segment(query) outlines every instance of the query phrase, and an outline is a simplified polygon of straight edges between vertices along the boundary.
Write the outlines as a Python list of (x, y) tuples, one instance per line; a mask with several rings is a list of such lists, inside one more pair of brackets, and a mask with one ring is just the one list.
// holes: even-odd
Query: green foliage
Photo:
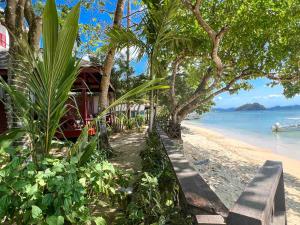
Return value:
[(125, 130), (123, 129), (127, 129), (130, 130), (136, 128), (140, 128), (144, 125), (145, 119), (143, 115), (137, 115), (134, 117), (132, 117), (128, 118), (124, 113), (118, 114), (120, 115), (115, 116), (115, 121), (113, 124), (113, 128), (112, 128), (114, 132), (120, 132)]
[[(38, 168), (33, 162), (28, 161), (29, 152), (22, 151), (13, 156), (12, 160), (1, 169), (0, 174), (0, 194), (1, 198), (0, 209), (0, 220), (3, 222), (22, 224), (49, 224), (49, 225), (69, 223), (74, 224), (87, 224), (93, 221), (97, 224), (104, 224), (105, 220), (101, 217), (92, 216), (91, 205), (95, 204), (99, 207), (104, 205), (111, 207), (125, 198), (125, 194), (119, 191), (119, 188), (128, 186), (128, 176), (125, 176), (113, 167), (113, 165), (105, 161), (98, 163), (98, 160), (91, 160), (83, 167), (79, 166), (76, 158), (69, 161), (63, 159), (45, 158)], [(103, 217), (107, 216), (103, 213)]]
[[(218, 55), (224, 70), (218, 76), (218, 70), (216, 64), (212, 59), (213, 44), (211, 39), (190, 8), (182, 4), (176, 9), (175, 24), (169, 28), (178, 34), (173, 38), (173, 43), (160, 50), (160, 61), (164, 62), (170, 75), (172, 71), (172, 64), (178, 56), (185, 56), (179, 67), (176, 77), (176, 106), (171, 106), (167, 99), (167, 93), (161, 103), (168, 105), (170, 111), (178, 116), (179, 123), (189, 112), (196, 110), (201, 113), (210, 109), (216, 96), (225, 92), (232, 94), (236, 93), (240, 90), (248, 90), (252, 88), (250, 80), (258, 78), (277, 78), (275, 84), (281, 83), (284, 87), (284, 94), (290, 98), (299, 92), (299, 41), (299, 18), (297, 14), (300, 9), (298, 0), (271, 1), (255, 0), (246, 1), (238, 0), (228, 0), (222, 1), (216, 0), (208, 1), (200, 1), (200, 10), (201, 16), (212, 32), (216, 34), (222, 30), (227, 29), (215, 53)], [(155, 3), (169, 2), (165, 1), (145, 1), (157, 7)], [(196, 1), (188, 0), (184, 0), (180, 2), (195, 4)], [(180, 41), (180, 46), (175, 43), (184, 36), (185, 40)], [(181, 109), (175, 113), (176, 107)]]
[(134, 117), (137, 127), (142, 127), (145, 123), (145, 117), (142, 115), (136, 115), (138, 116)]
[(27, 44), (20, 41), (18, 44), (23, 50), (22, 55), (18, 56), (19, 59), (14, 72), (21, 77), (27, 77), (23, 84), (25, 89), (29, 91), (30, 95), (24, 94), (24, 91), (9, 85), (1, 78), (0, 84), (10, 96), (14, 105), (16, 110), (15, 115), (22, 123), (22, 132), (26, 132), (30, 137), (34, 160), (45, 157), (49, 152), (52, 147), (52, 140), (59, 125), (59, 121), (66, 111), (66, 107), (65, 103), (69, 97), (69, 93), (78, 73), (79, 68), (78, 63), (72, 55), (72, 52), (77, 35), (79, 14), (79, 3), (74, 7), (65, 19), (61, 29), (59, 29), (58, 22), (58, 17), (55, 2), (52, 0), (48, 0), (43, 13), (43, 41), (44, 47), (43, 54), (40, 58), (34, 55)]
[(148, 225), (153, 224), (157, 224), (161, 225), (166, 224), (177, 224), (183, 225), (192, 224), (191, 218), (182, 212), (178, 203), (178, 198), (179, 188), (176, 182), (176, 179), (170, 165), (166, 155), (156, 134), (152, 132), (147, 140), (147, 146), (141, 153), (143, 174), (138, 179), (135, 183), (135, 187), (132, 195), (132, 199), (127, 208), (126, 213), (126, 219), (120, 219), (119, 224), (143, 224)]

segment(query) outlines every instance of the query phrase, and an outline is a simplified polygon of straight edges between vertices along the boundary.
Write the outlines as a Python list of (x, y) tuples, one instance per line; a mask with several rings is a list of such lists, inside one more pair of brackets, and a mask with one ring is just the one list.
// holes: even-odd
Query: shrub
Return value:
[(0, 170), (0, 221), (4, 222), (20, 224), (62, 224), (66, 223), (77, 224), (87, 224), (93, 221), (98, 223), (105, 221), (103, 217), (96, 217), (92, 215), (91, 206), (93, 204), (101, 206), (104, 204), (111, 206), (119, 202), (126, 197), (123, 192), (117, 191), (128, 184), (128, 177), (124, 176), (109, 163), (105, 161), (100, 163), (92, 160), (84, 166), (78, 166), (77, 158), (73, 158), (69, 161), (64, 159), (50, 158), (45, 158), (38, 167), (32, 162), (28, 160), (29, 152), (18, 152), (18, 155), (14, 155), (11, 161)]
[(176, 180), (170, 164), (159, 140), (156, 134), (152, 132), (147, 140), (147, 145), (144, 151), (141, 152), (143, 174), (136, 180), (132, 199), (128, 206), (126, 212), (126, 219), (120, 220), (118, 224), (133, 224), (131, 225), (144, 224), (146, 225), (151, 224), (177, 224), (183, 225), (192, 223), (191, 217), (184, 214), (179, 205), (178, 196), (179, 192), (179, 188), (176, 182)]

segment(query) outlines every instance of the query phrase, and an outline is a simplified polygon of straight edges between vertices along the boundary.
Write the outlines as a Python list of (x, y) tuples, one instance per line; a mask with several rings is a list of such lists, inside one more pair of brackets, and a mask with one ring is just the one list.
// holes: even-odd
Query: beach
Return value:
[[(281, 161), (283, 164), (286, 197), (287, 217), (289, 225), (300, 225), (300, 160), (295, 159), (275, 153), (270, 149), (256, 146), (237, 139), (230, 136), (190, 122), (185, 120), (182, 124), (182, 135), (184, 146), (184, 153), (186, 157), (208, 183), (228, 208), (231, 208), (249, 182), (253, 179), (259, 168), (267, 160)], [(204, 162), (199, 165), (194, 163), (199, 161)]]

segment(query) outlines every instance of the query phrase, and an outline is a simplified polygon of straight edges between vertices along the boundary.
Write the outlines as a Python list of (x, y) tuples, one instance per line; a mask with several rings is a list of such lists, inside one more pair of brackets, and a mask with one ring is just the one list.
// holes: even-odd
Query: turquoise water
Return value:
[(274, 152), (293, 158), (300, 159), (300, 131), (273, 133), (271, 128), (274, 123), (279, 122), (282, 124), (291, 124), (300, 123), (300, 110), (276, 110), (278, 111), (265, 110), (265, 111), (221, 112), (211, 112), (204, 114), (200, 119), (188, 121), (194, 124), (199, 124), (205, 127), (212, 128), (226, 135), (226, 134), (232, 137), (238, 138), (250, 144), (270, 149)]

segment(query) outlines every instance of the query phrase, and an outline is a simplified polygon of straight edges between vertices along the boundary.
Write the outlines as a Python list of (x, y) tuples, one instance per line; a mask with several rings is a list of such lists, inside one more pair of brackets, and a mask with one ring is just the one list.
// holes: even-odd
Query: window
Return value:
[(6, 48), (6, 35), (2, 33), (0, 33), (0, 46)]

